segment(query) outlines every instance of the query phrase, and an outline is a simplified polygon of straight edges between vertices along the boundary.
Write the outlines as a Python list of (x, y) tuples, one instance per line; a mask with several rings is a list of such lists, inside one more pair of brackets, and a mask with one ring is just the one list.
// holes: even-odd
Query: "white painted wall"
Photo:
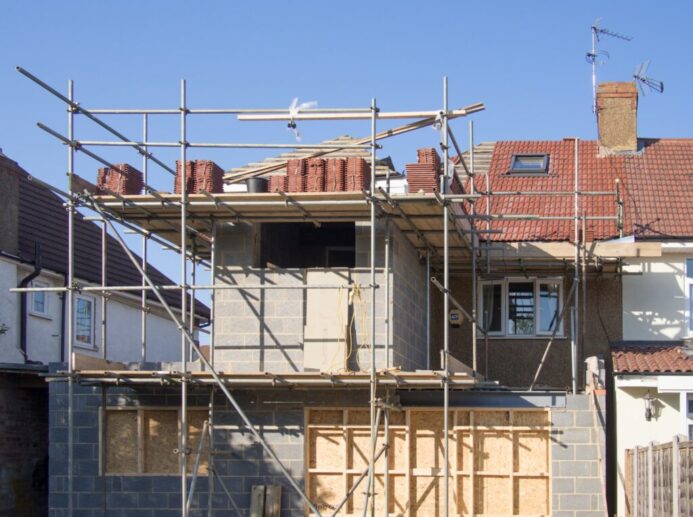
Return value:
[(685, 262), (686, 254), (666, 254), (659, 258), (643, 259), (629, 259), (623, 271), (634, 274), (623, 276), (623, 340), (668, 340), (681, 339), (687, 336), (687, 298), (684, 288)]
[[(670, 442), (675, 434), (687, 434), (687, 425), (686, 414), (681, 412), (681, 401), (686, 395), (676, 392), (661, 392), (661, 387), (657, 376), (624, 376), (625, 380), (621, 380), (617, 377), (615, 385), (617, 433), (617, 492), (618, 516), (625, 516), (625, 450), (640, 446), (644, 446), (653, 441), (663, 443)], [(649, 422), (645, 419), (646, 397), (648, 390), (655, 399), (652, 404), (654, 411), (654, 416)], [(678, 376), (685, 382), (693, 389), (693, 376)], [(683, 411), (687, 409), (684, 404)]]
[[(136, 362), (140, 360), (141, 326), (141, 314), (138, 300), (127, 300), (118, 296), (111, 296), (107, 306), (107, 314), (106, 359), (124, 362)], [(5, 323), (10, 330), (0, 337), (0, 363), (24, 363), (23, 357), (19, 349), (20, 301), (19, 294), (9, 292), (10, 288), (16, 287), (21, 279), (31, 272), (32, 268), (20, 265), (10, 260), (0, 259), (0, 323)], [(27, 321), (27, 351), (28, 359), (45, 363), (60, 361), (62, 293), (47, 293), (48, 316), (34, 315), (31, 311), (32, 302), (31, 293), (27, 295), (28, 316)], [(175, 325), (162, 310), (154, 309), (147, 315), (147, 361), (180, 361), (180, 334)], [(103, 350), (100, 327), (101, 317), (101, 299), (97, 296), (91, 296), (95, 305), (94, 327), (95, 347), (85, 348), (75, 345), (74, 351), (103, 358)], [(63, 284), (62, 276), (46, 273), (35, 279), (59, 288)]]

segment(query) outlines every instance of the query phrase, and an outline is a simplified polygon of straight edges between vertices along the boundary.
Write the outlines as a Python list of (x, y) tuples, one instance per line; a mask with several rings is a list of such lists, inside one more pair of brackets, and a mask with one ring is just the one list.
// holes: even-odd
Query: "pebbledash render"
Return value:
[[(661, 199), (648, 191), (653, 170), (674, 184), (687, 174), (693, 143), (636, 138), (637, 91), (631, 83), (609, 83), (598, 87), (599, 140), (485, 142), (458, 150), (453, 120), (483, 110), (483, 104), (439, 112), (379, 112), (376, 105), (347, 115), (371, 125), (369, 137), (341, 137), (226, 172), (224, 192), (209, 192), (213, 178), (179, 180), (183, 167), (163, 164), (179, 176), (177, 195), (145, 187), (144, 195), (94, 188), (83, 178), (77, 181), (80, 196), (67, 199), (150, 238), (177, 245), (194, 259), (183, 262), (183, 271), (195, 268), (194, 293), (211, 292), (211, 323), (192, 335), (186, 311), (170, 314), (182, 332), (169, 346), (179, 355), (172, 361), (141, 362), (137, 356), (115, 362), (70, 355), (68, 364), (53, 364), (49, 373), (50, 481), (49, 514), (56, 515), (361, 515), (443, 516), (448, 515), (546, 515), (578, 517), (615, 512), (612, 431), (615, 425), (611, 397), (606, 393), (610, 342), (624, 340), (627, 320), (623, 270), (631, 260), (660, 260), (663, 241), (690, 238), (678, 215), (690, 205), (691, 191)], [(403, 176), (377, 147), (395, 135), (440, 123), (442, 150), (419, 149)], [(191, 171), (184, 125), (198, 113), (186, 103), (182, 84), (180, 161)], [(290, 124), (304, 123), (300, 113), (242, 113), (242, 121), (274, 117)], [(133, 261), (132, 265), (155, 297), (181, 288), (152, 281)], [(310, 116), (346, 119), (345, 112), (325, 111)], [(344, 173), (343, 181), (326, 182), (327, 171)], [(415, 118), (415, 124), (386, 126), (399, 118)]]

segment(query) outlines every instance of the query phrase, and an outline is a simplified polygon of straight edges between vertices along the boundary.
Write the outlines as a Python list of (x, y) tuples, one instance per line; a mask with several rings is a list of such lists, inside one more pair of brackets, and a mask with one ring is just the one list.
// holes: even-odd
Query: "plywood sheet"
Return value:
[[(188, 411), (188, 446), (192, 451), (187, 463), (187, 469), (188, 473), (192, 473), (197, 456), (202, 432), (204, 426), (204, 422), (208, 416), (208, 411)], [(201, 475), (208, 475), (208, 466), (207, 462), (208, 456), (208, 441), (205, 437), (205, 445), (202, 451), (198, 472)]]
[(177, 411), (165, 410), (148, 410), (143, 413), (144, 435), (144, 473), (155, 473), (160, 474), (177, 473), (179, 468), (179, 457), (173, 451), (179, 446), (178, 419)]
[[(444, 478), (439, 476), (415, 476), (413, 480), (410, 492), (410, 496), (412, 503), (412, 517), (428, 517), (438, 515), (442, 515), (445, 507), (444, 492)], [(450, 477), (449, 488), (449, 507), (450, 513), (454, 512), (454, 502), (457, 498), (457, 490), (455, 484), (454, 479)]]
[(549, 506), (548, 495), (549, 493), (548, 478), (534, 478), (516, 477), (514, 480), (514, 510), (515, 514), (541, 514), (545, 515), (549, 513)]
[(511, 481), (509, 477), (499, 476), (481, 476), (475, 478), (475, 513), (482, 514), (508, 515), (512, 514), (512, 505), (513, 501)]
[[(348, 431), (349, 435), (348, 441), (349, 445), (348, 464), (349, 468), (361, 471), (368, 466), (371, 453), (371, 435), (369, 431), (364, 429), (353, 429)], [(384, 441), (384, 434), (379, 432), (376, 444), (376, 452), (381, 448)], [(380, 468), (384, 460), (382, 456), (376, 463), (376, 468)]]
[[(389, 486), (389, 502), (388, 500), (389, 513), (394, 513), (399, 514), (405, 511), (408, 503), (407, 499), (406, 476), (394, 476), (390, 475), (388, 480)], [(362, 515), (365, 501), (365, 494), (367, 486), (367, 479), (364, 479), (346, 505), (348, 514)], [(375, 504), (376, 514), (383, 514), (385, 501), (384, 492), (384, 477), (381, 473), (375, 476)], [(349, 475), (349, 487), (353, 486), (358, 476), (356, 475)]]
[(406, 469), (407, 465), (407, 453), (406, 430), (391, 430), (390, 432), (388, 456), (389, 468), (392, 470), (402, 471)]
[(309, 468), (318, 469), (330, 469), (339, 471), (343, 469), (344, 462), (345, 446), (344, 431), (341, 429), (310, 429), (310, 445)]
[(474, 413), (474, 422), (476, 426), (506, 426), (510, 425), (509, 411), (478, 411)]
[(513, 414), (513, 423), (515, 426), (536, 427), (545, 427), (549, 425), (549, 413), (543, 410), (539, 411), (534, 410), (532, 411), (515, 411)]
[(472, 501), (473, 487), (472, 478), (469, 476), (459, 476), (457, 479), (457, 513), (459, 514), (468, 515), (472, 513)]
[(549, 440), (548, 431), (515, 431), (514, 436), (514, 471), (520, 473), (547, 473), (549, 469), (548, 461), (549, 451)]
[(309, 423), (316, 425), (337, 425), (341, 426), (343, 423), (343, 411), (339, 410), (315, 410), (311, 409), (309, 413)]
[[(440, 469), (444, 468), (444, 416), (442, 411), (412, 411), (410, 415), (411, 436), (410, 445), (411, 464), (412, 468), (429, 468)], [(450, 449), (450, 457), (454, 458), (454, 442), (451, 432)], [(452, 412), (450, 412), (450, 425), (452, 428)]]
[(107, 411), (105, 421), (106, 431), (105, 435), (106, 443), (106, 472), (110, 474), (121, 473), (138, 473), (137, 428), (137, 411), (123, 410), (115, 410), (113, 411)]
[(476, 470), (480, 471), (496, 473), (505, 473), (510, 474), (512, 467), (512, 436), (509, 432), (483, 431), (476, 431), (474, 437), (474, 451)]
[(340, 474), (310, 474), (310, 487), (309, 496), (320, 512), (328, 514), (335, 509), (345, 494), (343, 476)]
[(472, 433), (468, 431), (458, 431), (456, 443), (457, 447), (457, 470), (464, 471), (472, 471), (474, 467), (473, 459), (474, 457), (474, 451), (472, 441)]

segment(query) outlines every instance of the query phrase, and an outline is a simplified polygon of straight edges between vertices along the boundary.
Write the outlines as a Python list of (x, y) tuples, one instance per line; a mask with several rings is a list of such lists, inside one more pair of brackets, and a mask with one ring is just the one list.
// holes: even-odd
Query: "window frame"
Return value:
[[(511, 157), (510, 166), (507, 173), (514, 176), (521, 175), (545, 175), (549, 174), (549, 153), (523, 153), (521, 154), (513, 154)], [(535, 158), (542, 157), (542, 166), (532, 169), (528, 169), (516, 168), (516, 162), (518, 158)]]
[[(73, 320), (73, 327), (75, 331), (73, 335), (73, 345), (80, 348), (91, 350), (97, 350), (95, 331), (96, 307), (96, 302), (95, 297), (88, 295), (80, 294), (74, 294), (74, 303), (72, 316)], [(77, 308), (79, 299), (80, 300), (88, 301), (91, 305), (90, 343), (87, 343), (77, 340)]]
[[(47, 291), (42, 291), (44, 298), (44, 311), (37, 311), (35, 308), (35, 297), (38, 292), (31, 292), (31, 302), (29, 312), (31, 315), (43, 318), (50, 319), (49, 298)], [(40, 280), (36, 280), (31, 282), (31, 287), (44, 288), (51, 287), (47, 282)]]
[[(512, 339), (539, 339), (550, 338), (554, 331), (541, 331), (539, 325), (541, 320), (540, 291), (541, 285), (548, 284), (558, 284), (558, 315), (562, 311), (564, 303), (564, 277), (518, 277), (514, 276), (501, 279), (480, 281), (480, 287), (478, 294), (478, 306), (483, 309), (483, 288), (487, 285), (501, 285), (501, 331), (488, 332), (489, 338)], [(507, 322), (509, 311), (509, 287), (511, 283), (533, 283), (534, 307), (534, 334), (509, 334)], [(563, 322), (561, 318), (558, 322), (557, 338), (565, 338)]]

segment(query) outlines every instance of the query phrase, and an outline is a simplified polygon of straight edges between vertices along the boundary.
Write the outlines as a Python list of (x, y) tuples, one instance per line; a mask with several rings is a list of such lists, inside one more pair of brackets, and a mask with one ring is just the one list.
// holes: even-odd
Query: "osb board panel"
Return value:
[(309, 468), (335, 470), (339, 471), (343, 470), (345, 449), (344, 436), (343, 430), (339, 429), (310, 429), (310, 445)]
[(320, 512), (324, 514), (328, 514), (335, 509), (343, 497), (345, 492), (344, 488), (343, 477), (341, 474), (311, 474), (309, 481), (310, 488), (309, 495), (310, 499), (317, 507)]
[(477, 426), (506, 426), (510, 425), (510, 415), (509, 411), (478, 411), (474, 413), (474, 424)]
[(473, 459), (474, 457), (473, 453), (472, 434), (468, 431), (459, 431), (457, 434), (457, 470), (464, 471), (471, 471), (474, 467)]
[[(368, 430), (356, 429), (352, 429), (348, 431), (348, 441), (349, 445), (348, 456), (348, 468), (355, 469), (360, 471), (367, 468), (371, 454), (371, 435)], [(376, 452), (382, 447), (384, 439), (384, 433), (379, 433), (376, 442)], [(384, 460), (382, 456), (376, 463), (376, 469), (381, 468)]]
[(388, 456), (389, 468), (392, 470), (405, 470), (407, 466), (407, 453), (406, 430), (391, 430), (390, 432)]
[[(406, 477), (402, 475), (390, 475), (388, 480), (389, 488), (389, 513), (398, 515), (405, 513), (408, 507), (408, 494)], [(347, 514), (362, 515), (363, 513), (367, 483), (367, 477), (361, 483), (347, 504)], [(376, 514), (383, 514), (385, 498), (384, 495), (384, 476), (381, 474), (375, 476), (375, 504)], [(357, 475), (349, 475), (349, 487), (352, 487), (358, 477)]]
[(468, 515), (472, 513), (472, 505), (473, 483), (470, 476), (459, 476), (457, 479), (457, 513), (460, 513), (464, 515)]
[[(440, 411), (410, 411), (410, 430), (411, 434), (410, 445), (411, 468), (433, 468), (440, 469), (444, 468), (444, 414)], [(453, 433), (450, 433), (450, 459), (455, 457)], [(450, 412), (449, 420), (451, 429), (453, 422), (453, 413)]]
[(514, 480), (514, 514), (541, 514), (545, 515), (549, 513), (548, 502), (548, 496), (549, 492), (548, 485), (548, 478), (532, 478), (516, 477)]
[[(445, 506), (444, 493), (444, 477), (418, 476), (414, 476), (410, 492), (410, 496), (412, 503), (412, 516), (417, 517), (427, 517), (439, 515), (443, 515)], [(454, 482), (454, 478), (450, 478), (449, 485), (449, 511), (451, 514), (455, 512), (454, 503), (457, 498), (457, 490)]]
[(309, 424), (320, 425), (337, 425), (341, 426), (343, 423), (343, 411), (339, 410), (310, 410), (309, 415)]
[(178, 416), (176, 411), (164, 410), (148, 410), (143, 413), (144, 425), (144, 469), (145, 473), (165, 474), (178, 472), (179, 466), (179, 457), (173, 452), (178, 446)]
[(106, 434), (105, 438), (108, 445), (106, 448), (106, 472), (110, 474), (117, 473), (137, 473), (138, 469), (138, 453), (136, 445), (137, 441), (137, 411), (127, 411), (110, 411), (106, 412)]
[(549, 425), (549, 415), (547, 411), (535, 411), (515, 411), (513, 415), (513, 423), (515, 426), (526, 427), (544, 427)]
[(549, 469), (548, 461), (549, 451), (549, 440), (548, 431), (527, 432), (523, 431), (518, 431), (514, 433), (514, 471), (521, 473), (548, 473)]
[(512, 514), (512, 505), (513, 499), (511, 490), (512, 488), (510, 477), (494, 476), (475, 477), (475, 514), (485, 514), (508, 515)]
[(476, 431), (474, 437), (474, 452), (476, 468), (475, 470), (488, 472), (510, 474), (512, 469), (513, 442), (511, 433), (504, 431), (499, 432), (493, 431)]
[[(188, 458), (187, 467), (187, 472), (192, 474), (200, 444), (201, 434), (204, 426), (204, 422), (208, 416), (207, 411), (188, 411), (188, 446), (192, 452)], [(198, 474), (204, 475), (208, 474), (207, 456), (208, 442), (205, 437), (205, 444), (201, 455)]]

